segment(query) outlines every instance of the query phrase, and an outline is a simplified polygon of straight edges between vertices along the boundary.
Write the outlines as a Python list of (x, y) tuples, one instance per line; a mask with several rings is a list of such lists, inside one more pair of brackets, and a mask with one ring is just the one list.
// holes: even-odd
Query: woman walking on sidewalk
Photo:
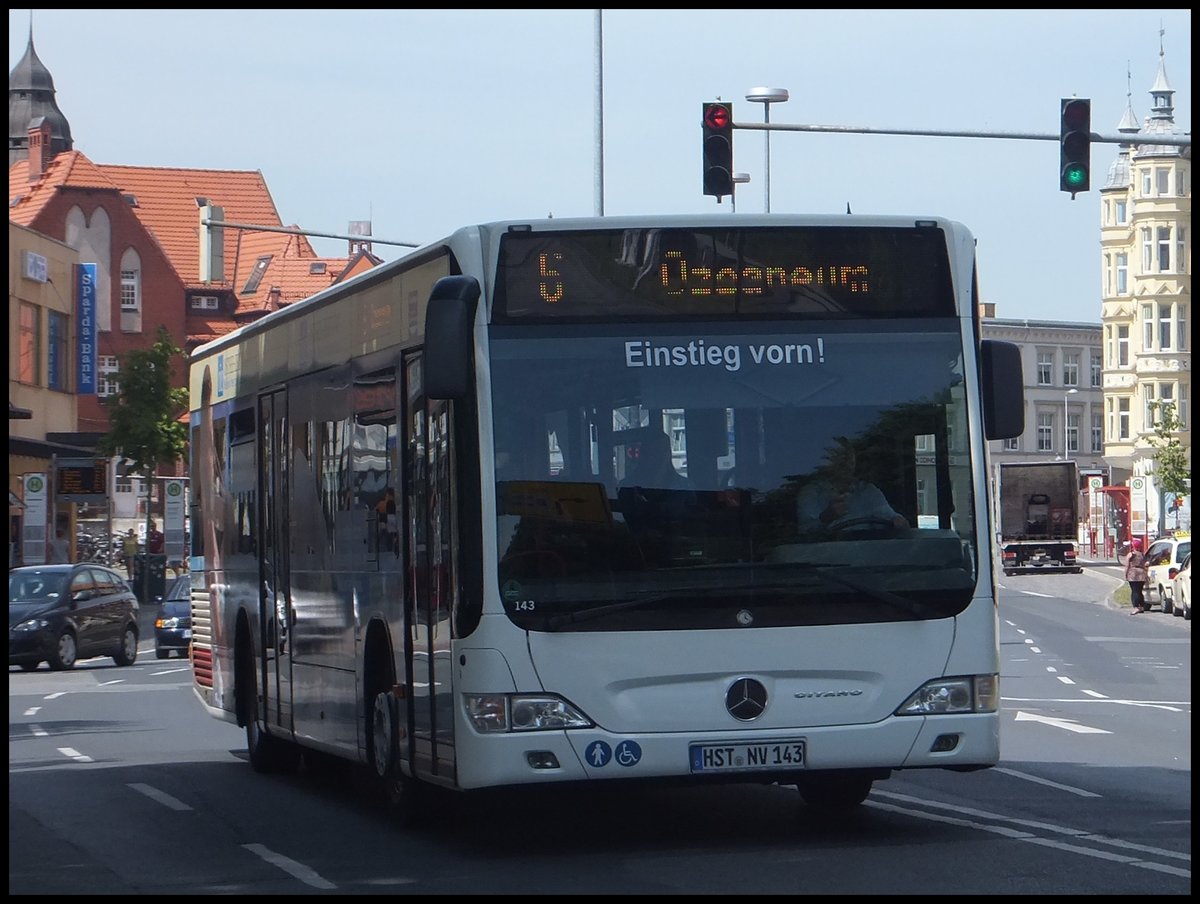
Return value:
[(1144, 586), (1148, 575), (1145, 557), (1141, 549), (1142, 544), (1140, 539), (1134, 538), (1131, 542), (1125, 565), (1125, 577), (1130, 586), (1131, 598), (1133, 609), (1131, 614), (1138, 614), (1146, 611), (1146, 607), (1144, 595)]

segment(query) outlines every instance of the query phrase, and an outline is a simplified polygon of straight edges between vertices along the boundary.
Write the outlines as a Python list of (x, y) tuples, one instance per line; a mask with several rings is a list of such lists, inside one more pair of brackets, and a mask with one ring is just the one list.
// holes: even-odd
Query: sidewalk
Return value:
[(1096, 558), (1086, 558), (1080, 557), (1077, 561), (1086, 569), (1109, 576), (1115, 580), (1113, 588), (1107, 595), (1103, 601), (1104, 605), (1114, 608), (1125, 608), (1125, 604), (1116, 602), (1114, 598), (1117, 591), (1126, 585), (1123, 565), (1114, 558), (1110, 559)]

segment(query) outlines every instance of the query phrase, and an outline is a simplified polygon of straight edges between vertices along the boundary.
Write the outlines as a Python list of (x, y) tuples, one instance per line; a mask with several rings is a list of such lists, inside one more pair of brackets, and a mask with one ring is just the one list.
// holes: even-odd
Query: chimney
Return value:
[(281, 289), (276, 285), (272, 285), (268, 291), (267, 302), (267, 309), (270, 311), (276, 311), (280, 309)]
[(28, 180), (31, 185), (39, 180), (51, 159), (51, 127), (44, 117), (38, 117), (31, 122), (28, 133)]
[(979, 305), (979, 313), (982, 318), (991, 319), (995, 319), (996, 303), (982, 302)]

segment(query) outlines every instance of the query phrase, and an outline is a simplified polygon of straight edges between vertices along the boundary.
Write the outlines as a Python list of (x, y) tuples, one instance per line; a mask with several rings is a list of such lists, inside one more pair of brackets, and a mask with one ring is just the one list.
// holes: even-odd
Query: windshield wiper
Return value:
[[(753, 584), (741, 586), (720, 586), (690, 587), (650, 593), (632, 599), (586, 607), (572, 612), (548, 616), (545, 624), (546, 630), (555, 630), (566, 625), (590, 620), (614, 613), (638, 608), (665, 600), (683, 597), (706, 596), (723, 593), (734, 595), (754, 594), (761, 591), (775, 592), (795, 590), (794, 582), (775, 582), (766, 584)], [(820, 566), (808, 566), (816, 569)]]
[(937, 616), (943, 613), (926, 604), (907, 598), (883, 589), (865, 585), (841, 575), (829, 571), (830, 566), (822, 566), (812, 565), (811, 569), (819, 573), (821, 577), (831, 582), (865, 594), (877, 601), (887, 604), (893, 608), (921, 618)]

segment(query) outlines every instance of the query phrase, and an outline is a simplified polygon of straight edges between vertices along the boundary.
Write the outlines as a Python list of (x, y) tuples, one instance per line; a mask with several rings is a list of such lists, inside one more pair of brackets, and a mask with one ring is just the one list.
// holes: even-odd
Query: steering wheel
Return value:
[(839, 534), (850, 532), (857, 533), (892, 531), (895, 527), (892, 518), (878, 515), (863, 515), (844, 519), (832, 526), (833, 532)]

